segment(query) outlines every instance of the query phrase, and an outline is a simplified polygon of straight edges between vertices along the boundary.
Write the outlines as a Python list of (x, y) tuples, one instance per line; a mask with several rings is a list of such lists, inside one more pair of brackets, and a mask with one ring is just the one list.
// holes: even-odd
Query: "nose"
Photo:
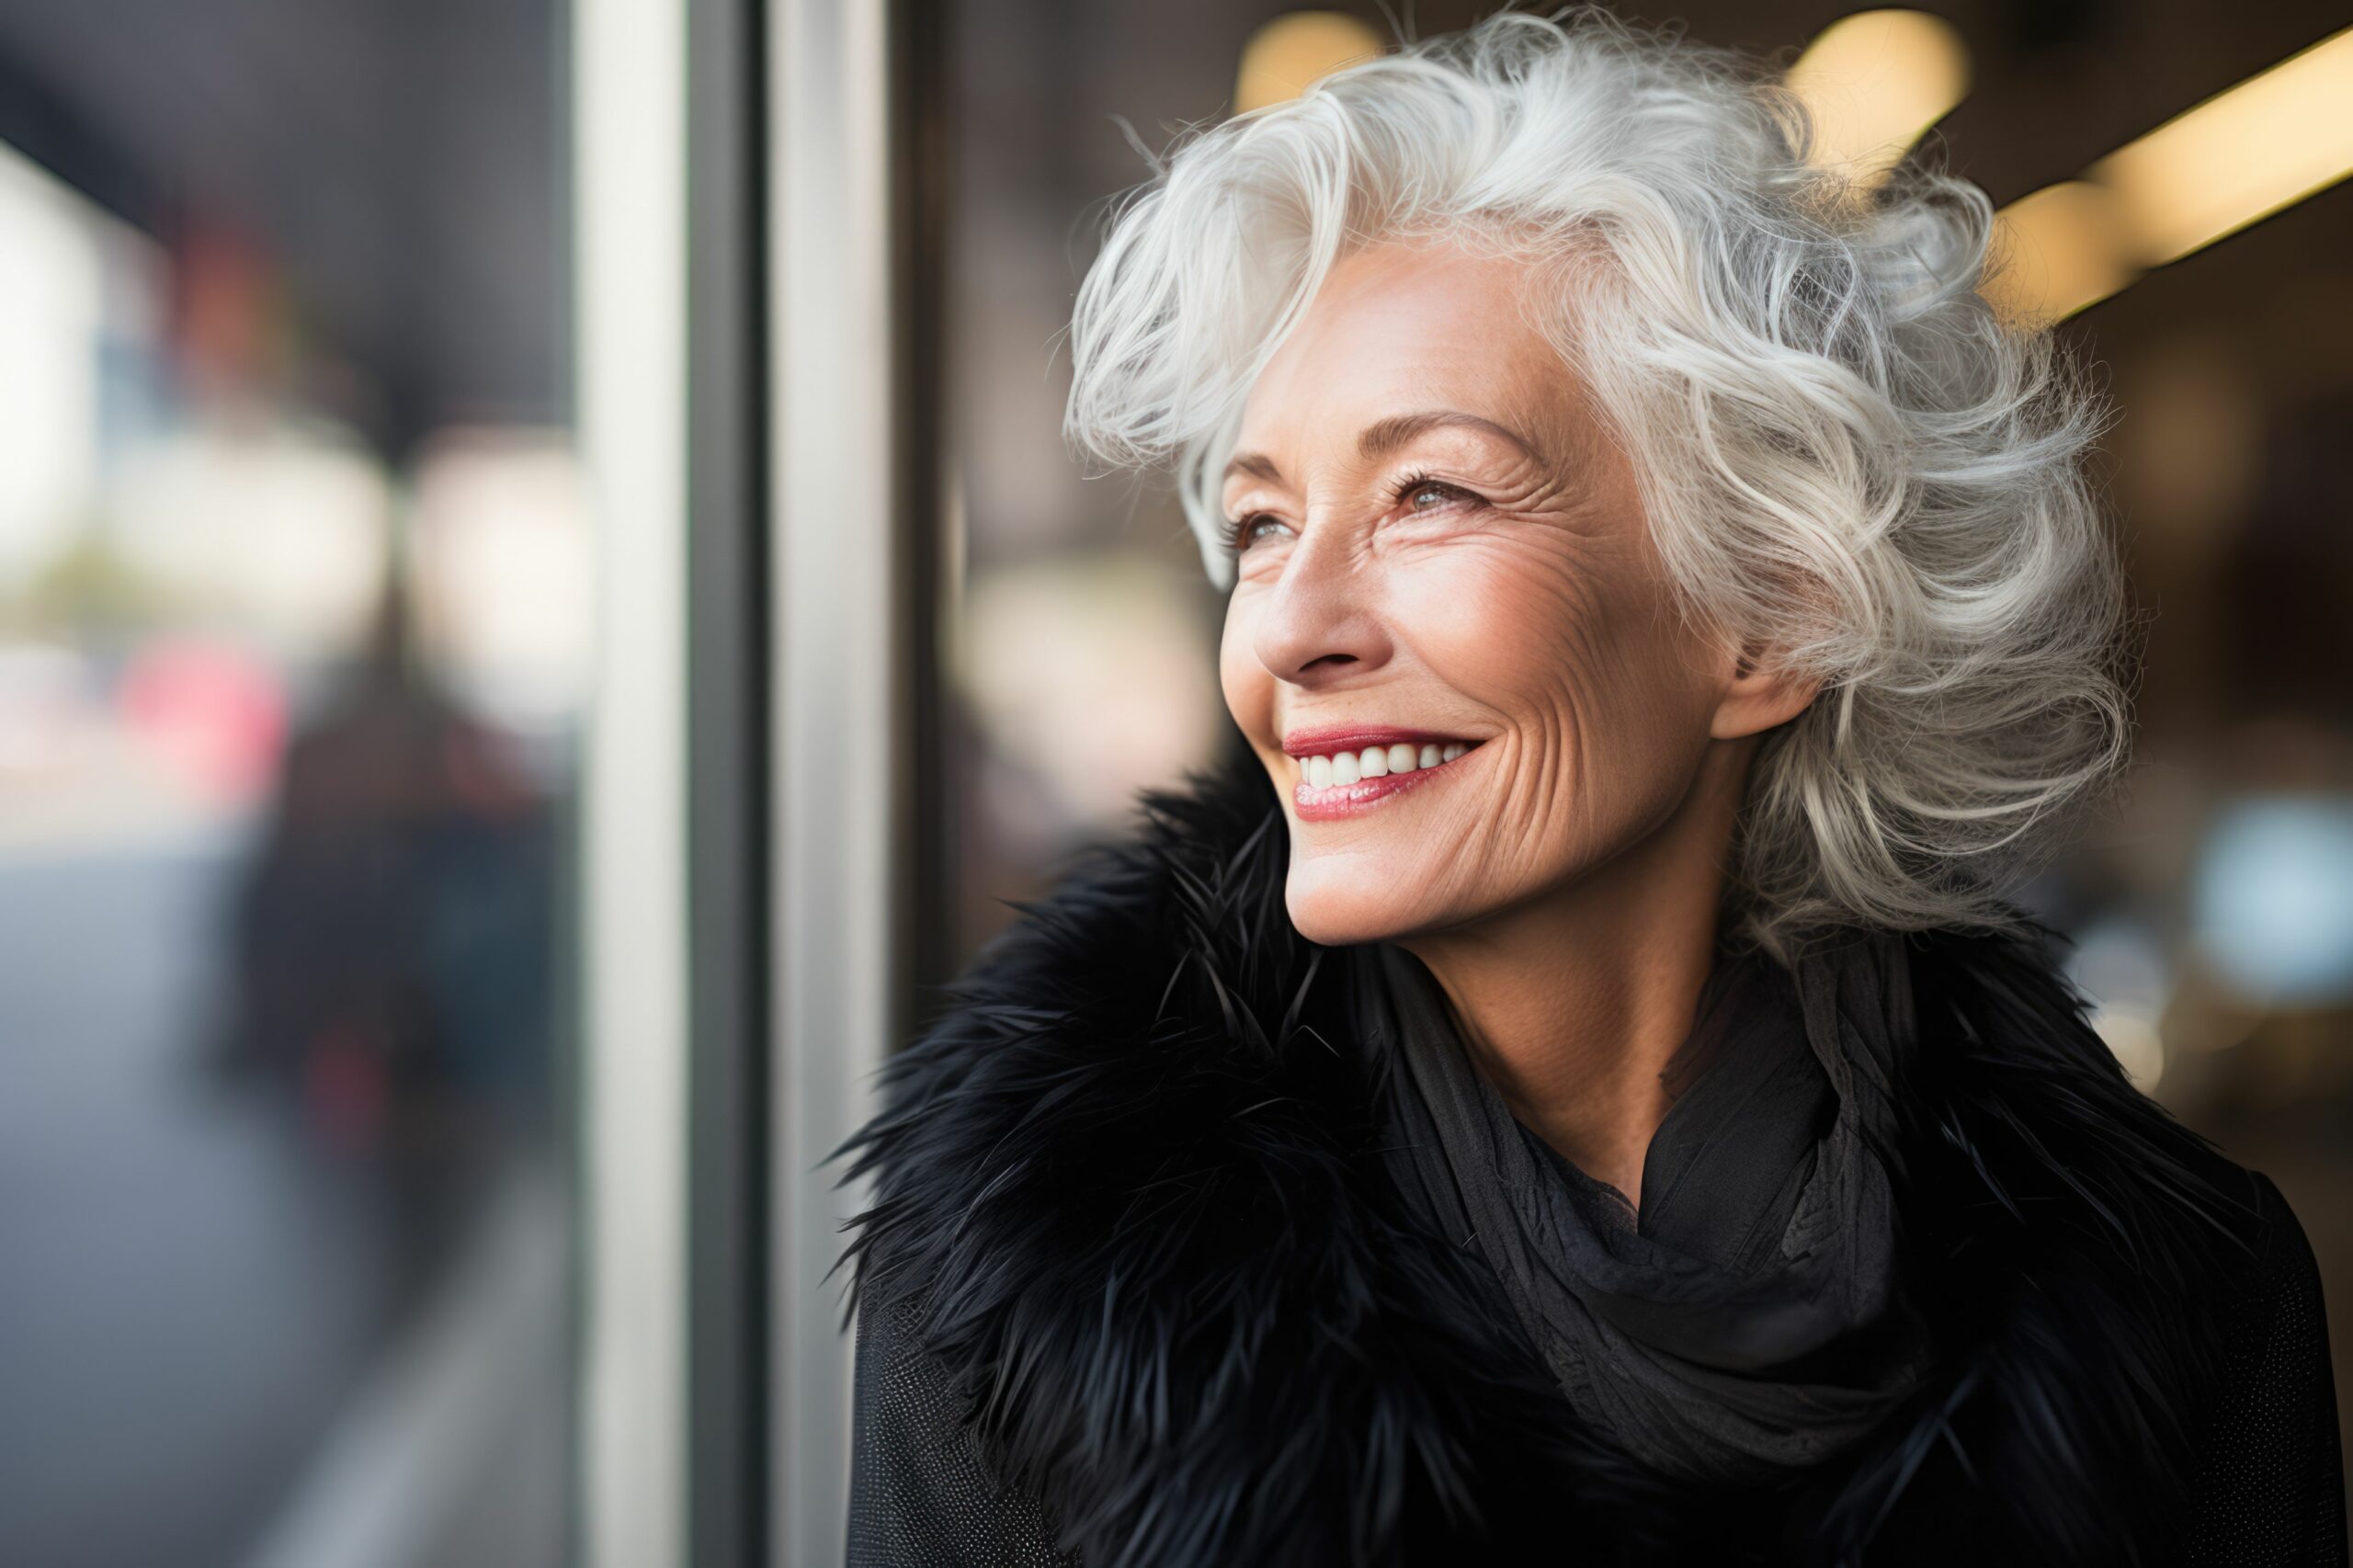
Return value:
[(1381, 667), (1392, 654), (1392, 642), (1374, 605), (1359, 563), (1350, 559), (1336, 529), (1311, 529), (1292, 551), (1256, 627), (1253, 649), (1269, 673), (1287, 682), (1311, 690), (1332, 687)]

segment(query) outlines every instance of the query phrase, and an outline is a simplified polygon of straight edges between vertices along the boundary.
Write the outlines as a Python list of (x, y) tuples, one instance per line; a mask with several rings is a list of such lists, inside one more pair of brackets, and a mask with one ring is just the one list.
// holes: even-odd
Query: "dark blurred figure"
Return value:
[(414, 1153), (435, 1169), (500, 1133), (548, 1131), (553, 877), (551, 804), (498, 733), (468, 717), (411, 656), (411, 613), (398, 586), (388, 592), (366, 653), (338, 694), (291, 739), (274, 805), (234, 912), (230, 1062), (267, 1075), (296, 1095), (303, 1123), (330, 1147), (351, 1153)]

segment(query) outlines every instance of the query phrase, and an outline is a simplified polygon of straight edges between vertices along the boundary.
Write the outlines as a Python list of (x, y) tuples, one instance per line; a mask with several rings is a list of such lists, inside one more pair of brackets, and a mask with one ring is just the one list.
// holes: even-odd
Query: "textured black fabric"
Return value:
[(1836, 1088), (1815, 1055), (1794, 989), (1758, 955), (1721, 951), (1696, 1006), (1693, 1030), (1661, 1074), (1671, 1104), (1649, 1147), (1643, 1167), (1637, 1228), (1662, 1244), (1738, 1274), (1768, 1267), (1779, 1251), (1839, 1108)]
[(2200, 1449), (2198, 1504), (2185, 1554), (2188, 1563), (2241, 1568), (2285, 1568), (2290, 1564), (2344, 1562), (2347, 1552), (2341, 1440), (2319, 1271), (2305, 1235), (2271, 1180), (2250, 1172), (2261, 1248), (2244, 1290), (2230, 1305), (2232, 1330), (2223, 1393), (2208, 1423)]
[(921, 1349), (911, 1332), (912, 1306), (903, 1303), (860, 1315), (858, 1329), (854, 1398), (855, 1424), (847, 1568), (893, 1568), (920, 1563), (931, 1568), (1068, 1568), (1076, 1559), (1058, 1551), (1040, 1500), (998, 1479), (961, 1421), (961, 1407), (939, 1362)]
[[(1870, 1133), (1883, 1146), (1893, 1131), (1884, 1104), (1867, 1095), (1844, 1107), (1812, 1041), (1795, 981), (1767, 953), (1719, 953), (1676, 1060), (1707, 1058), (1667, 1113), (1645, 1161), (1640, 1213), (1617, 1190), (1580, 1171), (1521, 1122), (1469, 1058), (1437, 981), (1415, 956), (1383, 943), (1353, 967), (1367, 1041), (1391, 1040), (1406, 1068), (1392, 1098), (1396, 1137), (1437, 1224), (1469, 1238), (1499, 1274), (1516, 1316), (1579, 1412), (1643, 1463), (1685, 1479), (1766, 1482), (1813, 1466), (1859, 1441), (1916, 1388), (1932, 1358), (1925, 1326), (1900, 1298), (1890, 1184)], [(1821, 1018), (1811, 1033), (1838, 1051), (1835, 1017)], [(1837, 983), (1807, 989), (1828, 1007)]]
[(1906, 1276), (1938, 1347), (1933, 1375), (1855, 1449), (1772, 1486), (1677, 1481), (1631, 1459), (1565, 1400), (1477, 1248), (1430, 1225), (1400, 1188), (1382, 1115), (1399, 1064), (1351, 1024), (1343, 951), (1305, 944), (1282, 915), (1287, 837), (1265, 777), (1242, 770), (1150, 801), (1143, 828), (1029, 912), (961, 981), (949, 1013), (884, 1069), (883, 1110), (847, 1147), (877, 1191), (849, 1248), (863, 1355), (852, 1550), (861, 1562), (1032, 1562), (1040, 1530), (1087, 1568), (1344, 1563), (1987, 1563), (2344, 1562), (2343, 1499), (2317, 1281), (2296, 1221), (2267, 1184), (2229, 1164), (2129, 1085), (2060, 973), (2048, 933), (1860, 933), (1864, 960), (1910, 994), (1916, 1029), (1903, 1048), (1878, 1059), (1859, 1029), (1840, 1054), (1863, 1066), (1838, 1096), (1878, 1095), (1894, 1110), (1888, 1169)]

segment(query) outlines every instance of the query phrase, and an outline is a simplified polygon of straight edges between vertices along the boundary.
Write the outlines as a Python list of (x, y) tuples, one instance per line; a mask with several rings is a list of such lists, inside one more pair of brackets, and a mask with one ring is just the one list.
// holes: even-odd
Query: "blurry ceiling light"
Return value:
[(1807, 105), (1816, 131), (1812, 160), (1821, 166), (1840, 169), (1865, 189), (1880, 183), (1925, 131), (1961, 101), (1971, 83), (1968, 53), (1957, 29), (1940, 17), (1911, 9), (1881, 9), (1848, 15), (1818, 35), (1787, 74), (1785, 85)]
[(2089, 1018), (2094, 1030), (2109, 1047), (2135, 1088), (2145, 1094), (2154, 1090), (2164, 1075), (2166, 1055), (2165, 1040), (2154, 1020), (2133, 1009), (2101, 1006)]
[(2184, 113), (2094, 165), (2090, 176), (2115, 193), (2122, 205), (2134, 261), (2151, 267), (2179, 258), (2353, 174), (2353, 29), (2348, 28)]
[(2244, 798), (2222, 810), (2206, 838), (2191, 892), (2193, 930), (2201, 949), (2242, 997), (2279, 1007), (2331, 1006), (2353, 997), (2353, 798), (2330, 794), (2282, 794)]
[(1378, 32), (1358, 19), (1336, 12), (1307, 11), (1287, 14), (1266, 24), (1251, 36), (1244, 50), (1235, 91), (1235, 113), (1245, 113), (1298, 97), (1317, 79), (1343, 66), (1380, 54), (1385, 47)]
[(2062, 320), (2120, 290), (2146, 270), (2186, 256), (2353, 175), (2353, 29), (2344, 30), (2193, 108), (2092, 165), (2086, 180), (2044, 188), (2006, 207), (1997, 217), (2012, 255), (2032, 259), (1988, 285), (1985, 296), (2006, 319), (2023, 322)]
[(2010, 204), (1998, 214), (1995, 247), (2000, 265), (1984, 286), (1984, 296), (2003, 318), (2018, 323), (2061, 320), (2122, 290), (2140, 274), (2122, 256), (2118, 241), (2120, 226), (2117, 199), (2111, 191), (2088, 181), (2077, 180), (2047, 187)]

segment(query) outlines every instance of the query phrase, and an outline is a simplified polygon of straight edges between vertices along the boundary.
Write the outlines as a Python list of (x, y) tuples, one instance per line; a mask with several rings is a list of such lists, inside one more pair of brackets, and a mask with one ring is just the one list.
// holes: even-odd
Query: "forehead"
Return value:
[(1336, 263), (1300, 321), (1255, 383), (1245, 408), (1239, 447), (1260, 451), (1354, 439), (1362, 427), (1402, 412), (1441, 407), (1479, 415), (1547, 440), (1562, 437), (1581, 445), (1582, 400), (1573, 374), (1529, 313), (1536, 275), (1528, 262), (1508, 256), (1474, 256), (1445, 244), (1386, 243), (1358, 249)]

